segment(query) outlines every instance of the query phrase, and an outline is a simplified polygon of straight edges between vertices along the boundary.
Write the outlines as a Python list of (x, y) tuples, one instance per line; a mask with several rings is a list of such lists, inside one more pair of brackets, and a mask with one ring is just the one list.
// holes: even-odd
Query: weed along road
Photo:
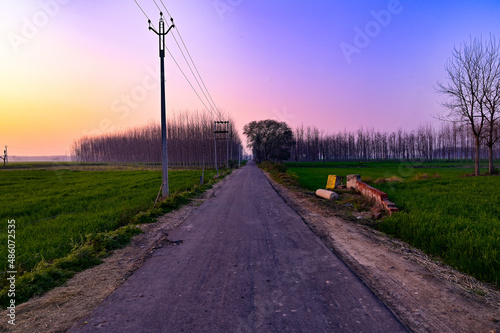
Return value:
[(393, 315), (373, 294), (310, 230), (296, 212), (289, 207), (271, 186), (266, 178), (254, 163), (250, 164), (235, 172), (219, 190), (192, 213), (183, 224), (169, 234), (169, 241), (183, 241), (160, 248), (119, 288), (88, 316), (75, 325), (69, 332), (341, 332), (407, 332)]

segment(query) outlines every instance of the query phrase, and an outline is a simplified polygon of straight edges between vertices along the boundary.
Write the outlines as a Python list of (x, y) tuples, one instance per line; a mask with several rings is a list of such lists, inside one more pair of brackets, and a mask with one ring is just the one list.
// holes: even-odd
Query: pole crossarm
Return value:
[(169, 33), (171, 29), (175, 27), (174, 23), (173, 22), (173, 18), (170, 19), (172, 23), (172, 24), (168, 29), (166, 32), (161, 32), (162, 30), (162, 25), (164, 29), (164, 25), (163, 14), (164, 13), (160, 12), (160, 29), (159, 27), (160, 32), (156, 31), (156, 29), (152, 26), (151, 25), (151, 20), (148, 20), (149, 26), (149, 30), (151, 30), (157, 34), (159, 36), (165, 36)]

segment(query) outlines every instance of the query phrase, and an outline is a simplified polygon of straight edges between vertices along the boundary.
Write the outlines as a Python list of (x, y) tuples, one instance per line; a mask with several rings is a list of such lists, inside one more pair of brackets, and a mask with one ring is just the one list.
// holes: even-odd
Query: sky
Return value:
[[(314, 126), (327, 133), (364, 128), (388, 131), (400, 129), (411, 130), (428, 123), (440, 125), (434, 117), (443, 112), (442, 97), (435, 92), (436, 81), (446, 81), (444, 67), (454, 48), (474, 37), (489, 38), (491, 33), (500, 39), (500, 1), (420, 0), (330, 1), (222, 0), (162, 0), (177, 26), (166, 36), (166, 44), (173, 56), (165, 57), (167, 111), (204, 110), (209, 104), (192, 76), (176, 43), (184, 43), (216, 106), (234, 119), (241, 135), (244, 124), (254, 120), (273, 119), (286, 122), (291, 126)], [(0, 10), (0, 146), (9, 145), (9, 155), (25, 156), (69, 154), (73, 141), (83, 136), (113, 132), (160, 121), (160, 98), (158, 37), (148, 29), (148, 16), (158, 28), (159, 11), (153, 0), (137, 0), (145, 15), (134, 0), (79, 1), (75, 0), (25, 0), (21, 1), (1, 1)], [(201, 98), (197, 96), (182, 73), (186, 75)], [(163, 9), (161, 0), (155, 1)]]

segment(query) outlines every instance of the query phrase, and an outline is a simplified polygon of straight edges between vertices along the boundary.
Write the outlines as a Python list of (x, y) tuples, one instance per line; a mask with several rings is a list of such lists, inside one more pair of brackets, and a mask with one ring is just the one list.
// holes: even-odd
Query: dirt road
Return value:
[(75, 325), (69, 332), (338, 332), (406, 332), (404, 328), (393, 315), (374, 295), (306, 226), (300, 216), (279, 197), (260, 170), (251, 163), (238, 172), (208, 200), (203, 203), (180, 227), (170, 233), (169, 241), (179, 241), (159, 249), (119, 288), (88, 316)]

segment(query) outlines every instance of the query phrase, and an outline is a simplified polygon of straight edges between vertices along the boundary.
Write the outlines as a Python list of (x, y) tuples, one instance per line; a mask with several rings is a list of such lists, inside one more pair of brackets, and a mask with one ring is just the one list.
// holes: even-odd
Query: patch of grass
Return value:
[(361, 179), (361, 181), (366, 183), (369, 184), (376, 182), (379, 179), (375, 180), (371, 177), (367, 176), (362, 176)]
[(289, 187), (294, 187), (299, 186), (297, 182), (299, 177), (296, 173), (292, 171), (287, 169), (286, 165), (281, 163), (269, 162), (266, 161), (259, 164), (259, 167), (265, 170), (270, 173), (273, 178), (279, 183), (285, 185)]
[(439, 256), (448, 264), (483, 281), (491, 282), (500, 287), (500, 197), (497, 192), (500, 187), (500, 177), (478, 177), (458, 178), (432, 179), (380, 186), (381, 190), (389, 194), (390, 199), (399, 207), (400, 212), (387, 219), (383, 220), (378, 226), (380, 230), (398, 237), (430, 254)]
[(391, 182), (402, 182), (403, 180), (402, 178), (395, 175), (394, 175), (387, 178), (381, 177), (377, 178), (374, 182), (375, 184), (379, 184)]
[[(95, 244), (105, 244), (101, 250), (104, 254), (122, 241), (115, 237), (110, 238), (109, 233), (129, 224), (153, 222), (155, 218), (188, 202), (189, 198), (202, 192), (207, 185), (199, 186), (201, 170), (173, 170), (169, 172), (170, 197), (152, 209), (161, 183), (161, 171), (109, 171), (47, 170), (24, 169), (0, 171), (0, 211), (1, 229), (7, 231), (7, 220), (15, 220), (16, 232), (16, 266), (19, 289), (24, 280), (45, 285), (58, 284), (76, 271), (58, 263), (62, 259), (75, 254), (77, 248), (88, 246), (90, 241), (95, 252), (101, 247)], [(0, 269), (2, 278), (0, 282), (0, 290), (6, 286), (5, 274), (8, 262), (3, 260)], [(213, 170), (205, 170), (205, 179), (211, 179), (216, 172)], [(7, 232), (0, 232), (0, 241), (7, 245)], [(0, 257), (7, 258), (7, 247), (0, 247)], [(93, 252), (85, 253), (89, 254), (88, 260), (92, 263), (98, 262)], [(82, 267), (88, 267), (84, 258), (79, 255)], [(46, 290), (46, 287), (34, 286), (31, 290)], [(37, 279), (27, 280), (29, 276), (39, 276)], [(41, 274), (41, 270), (49, 272)]]
[[(100, 263), (102, 258), (106, 256), (113, 250), (121, 248), (128, 244), (131, 238), (135, 235), (142, 232), (138, 227), (126, 226), (111, 232), (102, 233), (98, 233), (94, 235), (87, 235), (86, 241), (81, 244), (76, 244), (67, 256), (57, 259), (51, 263), (44, 260), (37, 263), (33, 270), (22, 275), (16, 281), (15, 299), (17, 304), (23, 303), (35, 295), (39, 295), (57, 286), (62, 284), (76, 273), (84, 270)], [(10, 297), (8, 297), (8, 285), (0, 293), (0, 305), (4, 307), (8, 306), (10, 301)]]
[(445, 166), (439, 166), (437, 162), (411, 162), (405, 161), (403, 162), (352, 162), (348, 163), (332, 162), (330, 166), (311, 167), (308, 163), (286, 163), (286, 167), (298, 175), (300, 184), (306, 188), (312, 190), (320, 188), (325, 188), (328, 175), (335, 175), (344, 177), (350, 174), (360, 174), (363, 181), (369, 183), (380, 178), (384, 180), (400, 181), (410, 179), (420, 173), (426, 173), (430, 175), (438, 174), (443, 178), (455, 177), (474, 172), (473, 166), (445, 164)]
[[(420, 163), (416, 165), (407, 162), (401, 163), (372, 163), (363, 163), (355, 167), (353, 163), (344, 167), (337, 166), (330, 168), (319, 167), (315, 168), (294, 166), (289, 168), (299, 176), (298, 182), (305, 188), (312, 190), (325, 187), (328, 174), (334, 174), (344, 176), (348, 174), (357, 174), (374, 179), (385, 179), (375, 186), (388, 194), (390, 199), (398, 206), (400, 212), (379, 222), (376, 228), (395, 236), (423, 250), (427, 253), (440, 257), (448, 264), (483, 281), (490, 282), (500, 286), (500, 197), (497, 192), (500, 187), (500, 176), (463, 177), (464, 174), (472, 172), (472, 168), (449, 164), (440, 168), (434, 163)], [(397, 177), (398, 181), (385, 181), (393, 176)]]
[(429, 179), (429, 177), (427, 173), (417, 173), (414, 179), (418, 180)]

